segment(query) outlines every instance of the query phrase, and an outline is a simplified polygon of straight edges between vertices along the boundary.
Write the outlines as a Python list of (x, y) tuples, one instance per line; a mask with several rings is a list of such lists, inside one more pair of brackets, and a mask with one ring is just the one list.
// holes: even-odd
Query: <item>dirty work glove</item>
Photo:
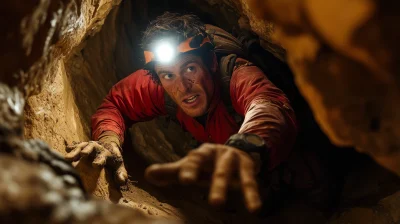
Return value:
[[(205, 184), (210, 187), (209, 199), (209, 203), (215, 206), (221, 206), (226, 200), (228, 188), (236, 185), (240, 187), (242, 191), (247, 209), (251, 212), (255, 212), (261, 208), (262, 203), (260, 199), (260, 195), (258, 189), (258, 184), (256, 180), (257, 166), (248, 153), (233, 147), (225, 145), (205, 143), (200, 146), (200, 147), (192, 151), (186, 156), (180, 160), (175, 162), (163, 164), (156, 164), (151, 166), (146, 169), (145, 176), (148, 181), (159, 186), (163, 186), (171, 184), (195, 184), (201, 186)], [(205, 175), (209, 177), (203, 181), (201, 177)]]
[(125, 185), (128, 178), (126, 169), (123, 162), (123, 158), (120, 149), (118, 137), (111, 135), (106, 135), (98, 139), (100, 141), (93, 141), (77, 143), (66, 147), (69, 153), (65, 156), (66, 160), (71, 162), (80, 160), (83, 157), (93, 156), (94, 158), (92, 163), (93, 167), (102, 167), (106, 165), (110, 169), (115, 172), (115, 176), (116, 182), (120, 185)]

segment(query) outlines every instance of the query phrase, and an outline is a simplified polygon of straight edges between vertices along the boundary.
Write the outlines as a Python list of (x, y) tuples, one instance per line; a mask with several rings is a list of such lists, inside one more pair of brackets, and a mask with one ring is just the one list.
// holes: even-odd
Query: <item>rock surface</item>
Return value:
[(248, 0), (249, 9), (260, 19), (275, 22), (275, 38), (287, 51), (287, 59), (295, 74), (296, 83), (313, 110), (316, 118), (325, 132), (335, 144), (343, 146), (353, 146), (361, 152), (367, 153), (374, 157), (377, 162), (400, 175), (400, 154), (399, 139), (400, 131), (397, 127), (399, 122), (399, 107), (396, 102), (399, 98), (398, 73), (399, 31), (391, 28), (389, 24), (398, 22), (400, 17), (396, 11), (399, 7), (399, 3), (395, 1), (364, 0), (356, 1), (349, 5), (347, 1), (330, 1), (308, 0), (284, 1), (266, 1)]

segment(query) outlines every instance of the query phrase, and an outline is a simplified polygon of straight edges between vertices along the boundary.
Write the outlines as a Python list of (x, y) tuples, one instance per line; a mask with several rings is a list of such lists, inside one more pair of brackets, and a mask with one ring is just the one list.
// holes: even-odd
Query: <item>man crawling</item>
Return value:
[(260, 171), (265, 175), (277, 168), (280, 164), (288, 159), (295, 141), (297, 131), (296, 120), (289, 101), (283, 92), (275, 86), (259, 68), (244, 58), (230, 51), (230, 47), (238, 43), (233, 39), (222, 42), (215, 37), (221, 29), (203, 24), (196, 16), (165, 13), (150, 24), (145, 33), (142, 44), (146, 62), (145, 66), (119, 82), (112, 88), (92, 118), (92, 135), (93, 141), (76, 144), (66, 158), (71, 161), (76, 161), (85, 156), (94, 155), (93, 165), (100, 166), (106, 165), (114, 170), (119, 183), (124, 184), (127, 179), (127, 172), (124, 165), (121, 150), (127, 123), (147, 121), (160, 116), (170, 115), (176, 119), (184, 130), (189, 132), (201, 144), (177, 162), (151, 165), (146, 171), (146, 176), (149, 181), (158, 185), (165, 185), (174, 183), (187, 184), (200, 184), (200, 174), (207, 171), (211, 174), (208, 183), (210, 187), (209, 202), (215, 206), (225, 203), (228, 189), (233, 184), (240, 185), (245, 201), (246, 206), (250, 212), (257, 211), (262, 205), (256, 178)]

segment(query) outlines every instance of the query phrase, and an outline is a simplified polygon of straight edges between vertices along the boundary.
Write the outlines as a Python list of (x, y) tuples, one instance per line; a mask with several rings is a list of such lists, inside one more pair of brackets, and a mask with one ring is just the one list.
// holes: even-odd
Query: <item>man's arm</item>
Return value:
[(106, 136), (114, 135), (121, 145), (123, 143), (126, 124), (133, 122), (147, 121), (152, 119), (157, 116), (165, 115), (166, 113), (164, 105), (164, 91), (160, 85), (155, 84), (145, 70), (139, 70), (122, 80), (114, 86), (112, 88), (96, 112), (92, 117), (92, 140), (98, 140), (103, 138)]
[[(233, 105), (236, 111), (244, 117), (244, 121), (238, 133), (249, 133), (256, 134), (265, 140), (268, 150), (268, 162), (267, 166), (269, 170), (274, 168), (282, 162), (287, 159), (294, 144), (297, 133), (297, 127), (294, 113), (285, 94), (272, 83), (258, 67), (250, 65), (245, 65), (241, 66), (237, 66), (232, 75), (230, 89), (230, 93)], [(238, 65), (247, 63), (244, 59), (237, 59)]]
[(126, 183), (128, 175), (124, 165), (120, 146), (123, 142), (126, 123), (136, 122), (149, 120), (159, 115), (165, 114), (163, 92), (162, 88), (154, 83), (145, 70), (139, 70), (121, 81), (114, 86), (112, 88), (102, 104), (92, 117), (92, 135), (93, 141), (77, 143), (67, 147), (68, 153), (65, 158), (70, 161), (77, 161), (82, 157), (86, 157), (93, 154), (95, 155), (93, 160), (92, 165), (96, 167), (101, 167), (107, 165), (114, 170), (117, 183), (122, 184)]
[[(189, 184), (201, 184), (202, 180), (201, 175), (212, 173), (210, 179), (206, 183), (210, 185), (209, 202), (213, 205), (221, 205), (226, 201), (228, 188), (239, 184), (243, 194), (246, 206), (250, 212), (255, 212), (261, 208), (262, 203), (258, 188), (256, 177), (258, 171), (256, 162), (251, 158), (249, 154), (237, 148), (228, 145), (214, 144), (204, 144), (192, 151), (188, 155), (177, 162), (153, 165), (146, 169), (146, 177), (148, 181), (161, 186), (174, 183)], [(230, 92), (235, 110), (246, 118), (239, 132), (256, 134), (263, 138), (271, 152), (269, 152), (268, 168), (272, 169), (282, 161), (286, 159), (295, 140), (297, 130), (294, 115), (284, 94), (267, 79), (260, 69), (254, 66), (247, 66), (236, 69), (232, 75)]]

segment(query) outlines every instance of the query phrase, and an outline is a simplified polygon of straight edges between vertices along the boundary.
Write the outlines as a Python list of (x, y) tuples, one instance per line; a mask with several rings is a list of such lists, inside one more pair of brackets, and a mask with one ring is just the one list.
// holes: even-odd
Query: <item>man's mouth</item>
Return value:
[(198, 99), (199, 95), (194, 95), (190, 97), (189, 97), (182, 101), (185, 103), (190, 104), (194, 102)]

